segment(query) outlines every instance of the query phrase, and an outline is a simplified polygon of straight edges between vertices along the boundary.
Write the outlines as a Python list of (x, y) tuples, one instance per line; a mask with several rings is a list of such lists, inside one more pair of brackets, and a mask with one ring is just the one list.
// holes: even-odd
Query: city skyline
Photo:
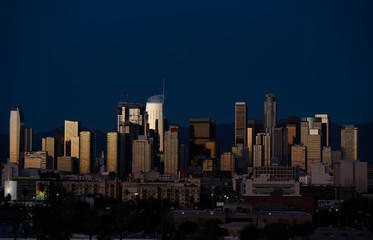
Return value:
[[(175, 3), (171, 4), (151, 3), (145, 8), (137, 3), (116, 3), (112, 6), (93, 1), (76, 3), (67, 1), (63, 3), (28, 3), (27, 7), (10, 2), (2, 3), (2, 17), (0, 24), (0, 34), (5, 37), (0, 40), (0, 76), (1, 80), (0, 133), (8, 133), (8, 110), (13, 106), (22, 106), (28, 123), (37, 132), (45, 131), (60, 125), (64, 119), (78, 119), (88, 128), (109, 131), (116, 125), (113, 111), (117, 102), (125, 99), (116, 96), (125, 92), (158, 94), (162, 93), (162, 79), (166, 79), (166, 98), (164, 110), (169, 120), (186, 127), (190, 118), (213, 118), (219, 123), (234, 123), (234, 116), (230, 114), (233, 102), (248, 102), (248, 119), (262, 119), (262, 95), (271, 92), (276, 94), (278, 103), (278, 120), (294, 115), (311, 116), (317, 113), (327, 113), (334, 122), (342, 125), (371, 122), (373, 118), (373, 110), (369, 106), (373, 59), (373, 34), (372, 3), (367, 1), (357, 3), (343, 2), (336, 4), (316, 1), (312, 4), (302, 3), (226, 3), (222, 2), (191, 4)], [(130, 102), (140, 102), (144, 104), (149, 96), (130, 96)]]

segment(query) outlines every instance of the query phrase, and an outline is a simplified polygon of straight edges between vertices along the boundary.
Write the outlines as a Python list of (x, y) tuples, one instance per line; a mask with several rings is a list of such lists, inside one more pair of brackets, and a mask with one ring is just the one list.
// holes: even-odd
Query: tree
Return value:
[(212, 219), (209, 220), (205, 222), (202, 232), (202, 235), (203, 239), (207, 239), (212, 240), (218, 239), (220, 237), (228, 235), (228, 230), (223, 228), (223, 229), (218, 226), (218, 224), (221, 224), (221, 221), (217, 219), (212, 220)]
[(289, 239), (289, 232), (286, 225), (279, 223), (275, 223), (277, 224), (271, 224), (265, 227), (264, 228), (263, 230), (265, 234), (267, 240), (285, 240)]
[(240, 235), (240, 239), (243, 240), (252, 240), (259, 239), (262, 235), (262, 231), (255, 226), (251, 225), (247, 225), (241, 230)]
[(14, 239), (16, 240), (17, 238), (17, 236), (18, 230), (23, 220), (25, 219), (26, 213), (24, 206), (17, 204), (15, 204), (11, 206), (9, 210), (10, 218), (12, 229), (12, 231), (14, 235)]

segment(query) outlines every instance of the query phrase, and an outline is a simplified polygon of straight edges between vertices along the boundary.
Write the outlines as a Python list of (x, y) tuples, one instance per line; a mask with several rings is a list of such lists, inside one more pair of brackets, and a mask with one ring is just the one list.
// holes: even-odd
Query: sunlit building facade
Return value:
[(235, 105), (235, 145), (242, 144), (245, 146), (247, 145), (247, 104), (244, 102), (236, 102)]
[(37, 151), (39, 152), (26, 152), (25, 155), (25, 161), (24, 168), (32, 168), (43, 169), (47, 169), (47, 153), (42, 151)]
[(84, 131), (80, 132), (80, 173), (83, 174), (89, 174), (94, 172), (96, 156), (96, 136), (95, 132), (91, 131)]
[(119, 133), (115, 131), (107, 133), (107, 154), (106, 171), (108, 172), (112, 172), (119, 173), (118, 170), (119, 170), (118, 166), (119, 154)]
[[(73, 137), (77, 137), (79, 136), (80, 128), (80, 123), (79, 121), (75, 121), (65, 120), (64, 139), (64, 156), (68, 156), (77, 155), (79, 156), (79, 153), (73, 152), (72, 153), (72, 149), (76, 150), (79, 146), (78, 147), (74, 146), (74, 148), (72, 145), (72, 139)], [(74, 140), (74, 144), (77, 144), (76, 140), (75, 142)]]
[(341, 141), (342, 159), (345, 160), (358, 160), (358, 128), (357, 128), (353, 125), (347, 125), (349, 126), (344, 126), (341, 130)]
[(165, 129), (164, 124), (164, 98), (163, 94), (159, 94), (161, 95), (156, 95), (149, 98), (148, 99), (146, 105), (146, 111), (148, 116), (148, 120), (149, 128), (150, 129), (156, 130), (156, 134), (157, 132), (159, 136), (159, 151), (163, 152), (164, 150), (164, 133)]
[(146, 139), (142, 140), (135, 140), (133, 141), (132, 160), (132, 171), (133, 173), (142, 172), (150, 172), (152, 167), (152, 144), (150, 140), (149, 139)]
[(10, 113), (9, 132), (9, 141), (10, 141), (9, 145), (10, 149), (9, 154), (9, 158), (10, 162), (22, 165), (22, 161), (23, 157), (22, 157), (24, 150), (24, 118), (22, 108), (18, 106), (14, 107), (13, 107)]
[(180, 155), (179, 127), (175, 126), (171, 126), (169, 130), (165, 132), (165, 136), (164, 167), (164, 172), (165, 174), (169, 174), (172, 176), (178, 175)]

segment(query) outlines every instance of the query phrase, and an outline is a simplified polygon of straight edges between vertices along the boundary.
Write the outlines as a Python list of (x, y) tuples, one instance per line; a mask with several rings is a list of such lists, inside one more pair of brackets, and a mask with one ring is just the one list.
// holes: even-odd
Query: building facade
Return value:
[(242, 144), (247, 147), (247, 104), (244, 102), (236, 102), (235, 105), (235, 145)]
[(80, 165), (80, 173), (83, 174), (89, 174), (94, 173), (95, 169), (96, 151), (96, 136), (95, 132), (91, 131), (84, 131), (80, 132), (80, 159), (79, 157)]
[(10, 113), (9, 128), (9, 148), (10, 146), (9, 153), (9, 158), (10, 162), (22, 165), (24, 149), (24, 120), (23, 111), (21, 107), (17, 106), (13, 107)]

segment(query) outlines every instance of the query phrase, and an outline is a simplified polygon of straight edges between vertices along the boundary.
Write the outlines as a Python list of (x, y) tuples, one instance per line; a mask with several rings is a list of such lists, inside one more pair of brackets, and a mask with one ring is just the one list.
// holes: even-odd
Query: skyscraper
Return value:
[(148, 99), (146, 105), (146, 111), (148, 115), (148, 119), (149, 129), (150, 129), (156, 130), (156, 134), (157, 132), (159, 136), (159, 151), (163, 152), (164, 148), (164, 130), (165, 132), (164, 123), (164, 114), (163, 110), (164, 102), (164, 96), (165, 95), (161, 94), (160, 95), (156, 95), (149, 98)]
[[(75, 121), (65, 120), (64, 139), (64, 156), (74, 156), (78, 155), (79, 157), (79, 153), (73, 152), (72, 153), (72, 149), (77, 149), (80, 148), (76, 146), (72, 147), (72, 139), (73, 137), (77, 137), (79, 136), (80, 128), (80, 123), (79, 121)], [(74, 144), (76, 144), (76, 141), (74, 141)]]
[(220, 170), (223, 171), (230, 171), (232, 175), (233, 176), (235, 172), (235, 155), (233, 153), (229, 152), (224, 152), (221, 156), (220, 166)]
[(25, 152), (32, 152), (33, 150), (33, 128), (25, 128)]
[(248, 121), (247, 122), (247, 146), (249, 149), (249, 167), (253, 167), (253, 151), (257, 134), (263, 131), (263, 121), (261, 120), (250, 120)]
[(276, 158), (279, 164), (280, 165), (284, 166), (288, 166), (289, 165), (288, 158), (289, 160), (288, 153), (288, 129), (286, 128), (274, 128), (273, 140), (274, 144), (274, 151), (272, 155), (272, 158)]
[(309, 129), (309, 134), (307, 138), (307, 172), (311, 174), (312, 165), (316, 164), (317, 163), (321, 163), (322, 157), (322, 145), (321, 140), (322, 142), (321, 133), (321, 129)]
[(94, 172), (95, 171), (96, 149), (96, 133), (92, 131), (84, 131), (80, 132), (80, 173), (83, 174), (90, 174)]
[(298, 145), (293, 145), (291, 148), (291, 156), (292, 154), (291, 160), (292, 158), (291, 166), (295, 166), (293, 167), (299, 166), (302, 170), (306, 171), (307, 167), (307, 150), (306, 146)]
[(330, 119), (328, 114), (315, 114), (316, 119), (317, 118), (321, 118), (322, 128), (322, 140), (323, 146), (327, 146), (326, 147), (330, 146)]
[(247, 104), (244, 102), (236, 102), (235, 107), (235, 145), (242, 144), (246, 147), (247, 145)]
[(18, 106), (14, 107), (13, 107), (10, 113), (9, 130), (9, 137), (10, 145), (9, 143), (10, 148), (9, 157), (10, 162), (22, 165), (22, 163), (23, 157), (22, 157), (24, 150), (24, 120), (22, 108)]
[(358, 128), (353, 125), (346, 125), (348, 126), (344, 126), (341, 130), (341, 141), (342, 159), (345, 160), (358, 160)]
[(118, 174), (119, 174), (119, 133), (115, 131), (114, 131), (107, 133), (107, 154), (106, 171), (109, 172), (114, 172)]
[(322, 134), (322, 127), (321, 118), (311, 117), (303, 117), (305, 118), (301, 118), (301, 142), (300, 140), (301, 145), (307, 146), (307, 144), (308, 140), (307, 140), (309, 133), (310, 129), (318, 129), (320, 130), (320, 134)]
[(52, 160), (53, 166), (52, 166), (54, 170), (57, 170), (57, 164), (56, 147), (56, 143), (55, 138), (51, 137), (45, 137), (47, 138), (42, 138), (42, 151), (48, 152), (47, 153), (47, 157), (51, 158)]
[(270, 159), (271, 161), (271, 137), (269, 133), (258, 133), (256, 137), (256, 143), (254, 146), (253, 151), (253, 165), (254, 167), (263, 166), (270, 166), (271, 164)]
[(264, 103), (264, 120), (263, 122), (264, 126), (264, 130), (268, 133), (272, 134), (273, 127), (274, 128), (275, 128), (277, 124), (277, 105), (275, 97), (275, 94), (271, 93), (267, 94), (266, 95), (266, 100)]
[(175, 126), (171, 126), (169, 130), (165, 132), (165, 138), (164, 159), (164, 173), (173, 176), (177, 175), (180, 165), (179, 160), (180, 162), (180, 154), (179, 127)]
[(150, 172), (152, 168), (152, 144), (150, 140), (148, 139), (144, 139), (140, 140), (135, 140), (133, 141), (132, 162), (132, 171), (133, 173), (142, 172)]
[(202, 162), (197, 162), (196, 159), (200, 157), (205, 158), (211, 154), (205, 149), (205, 143), (211, 141), (216, 141), (216, 125), (215, 120), (207, 119), (189, 119), (189, 139), (190, 153), (191, 165), (196, 166), (202, 166)]
[(146, 121), (147, 115), (143, 104), (134, 103), (120, 102), (118, 103), (117, 128), (118, 132), (120, 128), (120, 126), (124, 126), (125, 124), (129, 122), (133, 124), (136, 124), (140, 126), (140, 131), (139, 135), (146, 135)]

